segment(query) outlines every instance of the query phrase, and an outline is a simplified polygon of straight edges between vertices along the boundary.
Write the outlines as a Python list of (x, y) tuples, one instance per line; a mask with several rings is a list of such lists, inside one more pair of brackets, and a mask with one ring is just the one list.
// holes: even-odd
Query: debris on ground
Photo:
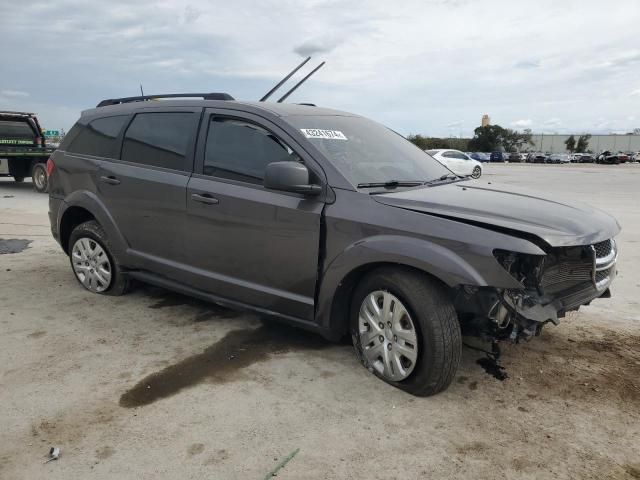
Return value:
[(273, 477), (277, 476), (277, 472), (283, 468), (289, 461), (295, 457), (299, 451), (300, 449), (298, 448), (292, 452), (286, 457), (273, 469), (265, 476), (265, 480), (269, 480)]
[(49, 458), (44, 462), (45, 464), (55, 460), (58, 460), (60, 455), (60, 449), (56, 447), (51, 447), (49, 453)]

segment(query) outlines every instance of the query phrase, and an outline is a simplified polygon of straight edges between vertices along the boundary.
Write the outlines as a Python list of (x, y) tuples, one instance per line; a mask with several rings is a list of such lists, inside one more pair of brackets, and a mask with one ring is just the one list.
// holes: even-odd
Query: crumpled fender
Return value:
[(331, 328), (331, 312), (334, 296), (341, 283), (349, 273), (361, 267), (379, 263), (396, 264), (416, 268), (437, 278), (449, 286), (464, 285), (484, 286), (488, 285), (505, 288), (521, 288), (521, 285), (502, 268), (495, 259), (491, 250), (484, 252), (474, 251), (467, 254), (483, 258), (482, 264), (496, 266), (482, 273), (459, 254), (441, 245), (419, 238), (394, 235), (379, 235), (357, 241), (345, 249), (328, 264), (324, 271), (318, 296), (317, 320), (324, 328)]

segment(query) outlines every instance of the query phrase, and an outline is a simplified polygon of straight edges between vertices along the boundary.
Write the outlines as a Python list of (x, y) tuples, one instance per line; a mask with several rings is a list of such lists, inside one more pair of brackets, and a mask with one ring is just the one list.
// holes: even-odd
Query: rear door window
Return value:
[(128, 118), (128, 115), (115, 116), (99, 118), (86, 123), (79, 121), (71, 130), (67, 136), (72, 139), (67, 148), (63, 144), (63, 148), (70, 152), (108, 158), (118, 158), (119, 150), (119, 146), (118, 137)]
[(270, 132), (259, 126), (245, 121), (227, 118), (212, 117), (209, 125), (205, 149), (203, 173), (207, 175), (258, 184), (262, 184), (267, 164), (272, 162), (292, 160), (300, 160), (297, 156), (285, 143)]
[(150, 113), (137, 113), (124, 135), (121, 158), (123, 161), (176, 170), (191, 171), (191, 160), (187, 160), (191, 150), (199, 117), (195, 113), (185, 112), (154, 112)]

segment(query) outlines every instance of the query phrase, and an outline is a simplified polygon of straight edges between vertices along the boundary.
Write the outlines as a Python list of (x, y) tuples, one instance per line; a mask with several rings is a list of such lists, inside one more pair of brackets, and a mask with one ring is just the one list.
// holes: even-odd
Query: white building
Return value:
[[(634, 134), (628, 135), (591, 135), (587, 149), (597, 154), (607, 150), (614, 152), (622, 151), (625, 152), (636, 152), (640, 151), (640, 135)], [(554, 153), (567, 153), (565, 142), (571, 135), (547, 134), (532, 134), (532, 140), (535, 146), (527, 145), (522, 149), (524, 150)], [(580, 134), (573, 134), (577, 144)]]

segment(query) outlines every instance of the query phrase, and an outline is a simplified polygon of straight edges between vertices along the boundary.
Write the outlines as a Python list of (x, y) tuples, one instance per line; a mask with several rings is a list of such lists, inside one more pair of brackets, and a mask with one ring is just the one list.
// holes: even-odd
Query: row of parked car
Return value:
[(535, 163), (553, 163), (557, 164), (568, 163), (590, 163), (617, 164), (629, 162), (640, 162), (640, 152), (618, 152), (604, 151), (600, 154), (596, 155), (589, 153), (559, 154), (553, 154), (538, 152), (519, 153), (515, 152), (501, 152), (497, 151), (492, 153), (476, 152), (466, 152), (465, 155), (472, 159), (482, 162), (518, 162)]

